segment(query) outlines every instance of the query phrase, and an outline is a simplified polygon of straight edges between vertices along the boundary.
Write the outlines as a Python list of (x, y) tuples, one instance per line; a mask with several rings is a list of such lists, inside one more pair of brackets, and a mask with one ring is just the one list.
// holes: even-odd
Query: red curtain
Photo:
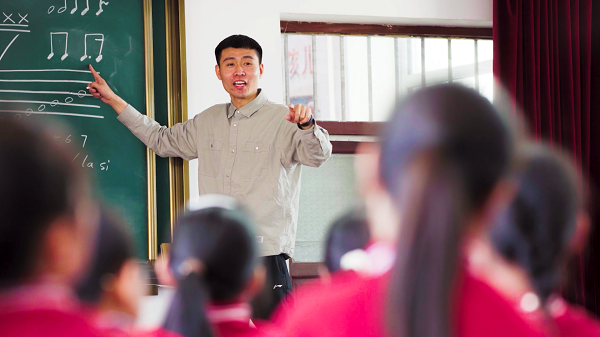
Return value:
[[(494, 0), (493, 28), (494, 50), (493, 72), (496, 77), (524, 114), (532, 134), (538, 139), (545, 139), (555, 146), (560, 146), (570, 152), (585, 176), (593, 182), (600, 183), (600, 136), (600, 109), (599, 56), (600, 1), (584, 0)], [(600, 260), (600, 249), (593, 248), (600, 245), (600, 230), (596, 230), (591, 239), (592, 243), (580, 261), (578, 273), (578, 281), (571, 285), (576, 287), (572, 299), (600, 314), (600, 281), (600, 266), (595, 262)], [(600, 208), (592, 203), (591, 208)]]

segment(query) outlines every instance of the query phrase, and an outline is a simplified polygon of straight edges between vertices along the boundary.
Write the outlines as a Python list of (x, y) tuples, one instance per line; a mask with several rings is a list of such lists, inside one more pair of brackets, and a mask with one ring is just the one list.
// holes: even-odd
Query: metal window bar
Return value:
[(317, 103), (317, 62), (316, 51), (317, 53), (316, 40), (316, 35), (312, 35), (312, 49), (311, 54), (312, 58), (313, 80), (313, 114), (315, 119), (317, 119), (318, 104)]
[(284, 58), (285, 84), (285, 95), (286, 105), (290, 105), (290, 95), (289, 72), (288, 41), (288, 34), (284, 34)]
[(367, 38), (367, 53), (368, 81), (368, 93), (369, 109), (368, 114), (369, 112), (369, 121), (373, 121), (373, 94), (372, 63), (372, 57), (371, 42), (371, 38), (369, 35)]
[(344, 36), (340, 34), (340, 69), (341, 87), (340, 85), (341, 91), (341, 103), (342, 121), (347, 121), (346, 102), (345, 77), (345, 59)]
[(452, 63), (452, 57), (451, 40), (452, 39), (448, 38), (448, 82), (451, 83), (453, 82)]
[(475, 81), (475, 88), (479, 93), (479, 70), (478, 51), (478, 41), (476, 38), (474, 41), (474, 61)]
[(394, 49), (395, 71), (395, 98), (397, 102), (400, 99), (401, 95), (401, 74), (400, 76), (401, 68), (399, 56), (400, 55), (399, 48), (399, 38), (394, 38)]
[(425, 87), (426, 86), (425, 63), (425, 38), (422, 37), (421, 40), (421, 87)]

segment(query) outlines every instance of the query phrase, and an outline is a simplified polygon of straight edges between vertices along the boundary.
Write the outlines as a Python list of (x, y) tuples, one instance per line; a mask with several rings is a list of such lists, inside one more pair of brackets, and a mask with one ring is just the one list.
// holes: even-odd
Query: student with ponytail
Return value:
[(366, 206), (371, 235), (374, 241), (397, 242), (396, 259), (391, 269), (381, 276), (367, 276), (351, 284), (346, 284), (311, 306), (301, 306), (282, 323), (284, 334), (291, 336), (381, 336), (404, 337), (487, 336), (531, 336), (537, 334), (496, 291), (468, 273), (464, 265), (466, 244), (472, 237), (480, 235), (502, 207), (510, 202), (512, 186), (508, 179), (511, 172), (514, 142), (514, 136), (508, 126), (488, 100), (473, 90), (459, 85), (439, 85), (423, 89), (410, 96), (396, 108), (382, 135), (378, 146), (358, 163), (357, 177)]
[(572, 305), (563, 300), (558, 291), (570, 258), (581, 252), (582, 246), (589, 228), (589, 219), (583, 206), (582, 193), (578, 188), (576, 171), (565, 158), (541, 145), (528, 145), (521, 155), (523, 166), (518, 178), (519, 191), (511, 205), (491, 231), (490, 240), (482, 242), (473, 248), (471, 268), (500, 292), (525, 314), (534, 317), (540, 317), (543, 325), (564, 337), (577, 336), (600, 336), (600, 322), (583, 309)]
[(266, 334), (263, 330), (250, 326), (251, 309), (249, 302), (262, 287), (265, 277), (265, 270), (261, 267), (254, 234), (253, 225), (247, 212), (242, 209), (235, 199), (226, 196), (204, 195), (189, 204), (189, 212), (179, 219), (169, 255), (169, 266), (170, 276), (165, 278), (175, 280), (176, 291), (165, 320), (164, 328), (187, 337), (209, 337), (262, 336)]
[(90, 244), (96, 229), (97, 219), (97, 208), (90, 195), (88, 182), (81, 171), (72, 162), (73, 155), (64, 144), (55, 142), (50, 132), (32, 124), (24, 125), (5, 117), (0, 124), (0, 333), (3, 337), (74, 336), (81, 337), (100, 336), (99, 331), (92, 326), (81, 312), (81, 308), (73, 292), (74, 284), (87, 263)]

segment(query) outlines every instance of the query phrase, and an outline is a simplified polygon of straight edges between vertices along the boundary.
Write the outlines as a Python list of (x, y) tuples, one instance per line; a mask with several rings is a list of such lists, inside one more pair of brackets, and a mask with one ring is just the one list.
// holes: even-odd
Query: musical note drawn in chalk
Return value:
[(64, 6), (60, 8), (59, 8), (57, 12), (60, 13), (64, 13), (62, 12), (66, 11), (67, 7), (67, 0), (64, 0)]
[(70, 14), (74, 14), (77, 11), (78, 7), (77, 0), (74, 0), (75, 7), (70, 11)]
[(103, 59), (102, 52), (104, 40), (104, 34), (100, 34), (98, 33), (96, 34), (85, 34), (84, 41), (84, 54), (80, 59), (80, 61), (84, 61), (86, 58), (90, 58), (92, 57), (87, 55), (87, 40), (88, 36), (101, 36), (101, 38), (99, 39), (95, 39), (95, 41), (100, 41), (101, 43), (99, 53), (95, 60), (97, 61), (95, 62), (99, 62)]
[(53, 47), (53, 36), (56, 35), (65, 35), (65, 49), (64, 53), (61, 58), (61, 61), (65, 59), (68, 55), (67, 51), (68, 41), (68, 32), (52, 32), (50, 33), (51, 41), (51, 52), (48, 56), (47, 58), (50, 59), (54, 56)]
[(99, 0), (99, 10), (96, 12), (96, 16), (100, 15), (103, 11), (103, 5), (108, 5), (109, 3), (110, 2), (106, 2), (102, 0)]
[[(75, 7), (70, 11), (70, 14), (74, 14), (78, 9), (78, 0), (74, 0)], [(82, 16), (86, 14), (89, 10), (89, 0), (86, 0), (86, 7), (81, 13)]]
[(86, 7), (81, 13), (82, 16), (86, 14), (89, 10), (89, 0), (86, 0)]

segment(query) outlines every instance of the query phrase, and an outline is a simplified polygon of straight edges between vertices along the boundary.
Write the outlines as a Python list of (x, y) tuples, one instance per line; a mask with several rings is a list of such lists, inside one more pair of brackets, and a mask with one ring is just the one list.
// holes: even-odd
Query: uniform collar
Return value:
[(209, 321), (214, 324), (222, 323), (227, 322), (238, 322), (249, 323), (251, 316), (251, 308), (249, 304), (244, 302), (240, 302), (236, 303), (222, 305), (218, 304), (212, 304), (208, 305), (207, 310), (207, 316)]
[(19, 286), (9, 289), (3, 290), (0, 294), (0, 312), (26, 311), (44, 309), (64, 311), (71, 311), (79, 308), (78, 303), (71, 291), (67, 286), (50, 282), (43, 282), (41, 283)]
[(267, 96), (262, 89), (258, 89), (258, 93), (257, 97), (253, 100), (239, 109), (238, 109), (230, 102), (227, 111), (227, 117), (230, 118), (234, 115), (237, 109), (243, 115), (248, 118), (250, 117), (264, 105), (268, 100)]

